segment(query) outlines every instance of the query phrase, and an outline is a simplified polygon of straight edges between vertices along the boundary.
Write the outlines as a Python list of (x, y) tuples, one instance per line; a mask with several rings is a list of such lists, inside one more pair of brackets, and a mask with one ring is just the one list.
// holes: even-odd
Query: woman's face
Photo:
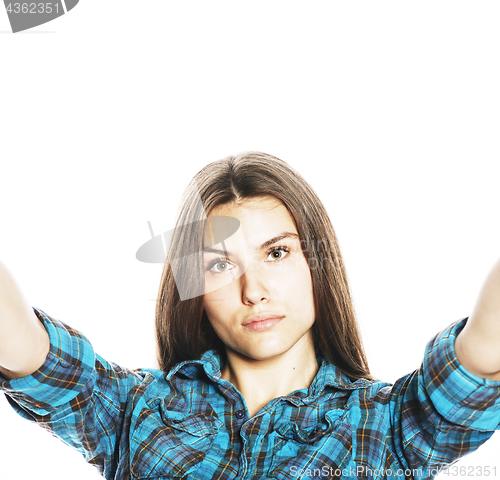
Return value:
[[(203, 297), (203, 306), (213, 328), (226, 347), (228, 354), (235, 353), (254, 360), (262, 360), (277, 357), (293, 349), (297, 352), (307, 349), (314, 353), (311, 328), (315, 319), (311, 274), (303, 252), (294, 221), (285, 206), (274, 197), (267, 196), (245, 200), (238, 205), (228, 204), (215, 208), (208, 218), (207, 229), (212, 216), (235, 216), (240, 222), (240, 229), (225, 241), (204, 250), (205, 290)], [(254, 316), (259, 314), (264, 315), (264, 319)]]

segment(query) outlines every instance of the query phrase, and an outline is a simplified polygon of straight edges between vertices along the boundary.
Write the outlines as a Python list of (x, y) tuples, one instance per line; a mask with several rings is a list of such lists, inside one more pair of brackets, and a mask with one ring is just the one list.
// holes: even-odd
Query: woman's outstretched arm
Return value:
[[(130, 478), (130, 441), (132, 421), (157, 391), (156, 380), (163, 377), (162, 371), (128, 370), (104, 359), (95, 352), (92, 345), (83, 334), (35, 307), (30, 307), (35, 317), (34, 321), (25, 308), (26, 302), (12, 276), (2, 263), (0, 306), (6, 308), (0, 309), (0, 358), (4, 365), (0, 370), (0, 392), (5, 394), (8, 401), (20, 416), (38, 424), (83, 454), (88, 462), (96, 466), (106, 479)], [(37, 333), (39, 326), (45, 331), (50, 344), (46, 352), (44, 335)], [(141, 473), (142, 464), (135, 467)]]
[(0, 373), (7, 379), (21, 378), (34, 372), (43, 364), (49, 351), (49, 337), (44, 327), (35, 314), (32, 308), (27, 301), (13, 276), (4, 263), (0, 259)]
[(482, 287), (473, 311), (468, 320), (466, 325), (457, 337), (455, 343), (456, 356), (462, 365), (470, 372), (480, 377), (492, 380), (500, 380), (500, 258), (490, 271)]

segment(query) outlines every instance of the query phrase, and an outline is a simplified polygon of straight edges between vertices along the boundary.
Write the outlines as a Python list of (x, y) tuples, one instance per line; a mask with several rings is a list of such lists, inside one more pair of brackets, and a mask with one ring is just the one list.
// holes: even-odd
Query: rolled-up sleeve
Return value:
[(84, 335), (62, 322), (51, 317), (41, 310), (33, 307), (35, 313), (47, 330), (50, 340), (50, 350), (42, 366), (32, 374), (18, 379), (8, 380), (0, 375), (0, 391), (4, 392), (9, 402), (19, 415), (38, 424), (83, 454), (88, 462), (96, 466), (104, 478), (115, 478), (117, 469), (127, 469), (128, 453), (128, 437), (134, 392), (144, 392), (155, 380), (154, 375), (142, 370), (129, 370), (107, 361), (95, 353), (91, 344)]
[[(54, 320), (41, 310), (33, 308), (34, 312), (43, 324), (50, 338), (50, 350), (42, 366), (35, 372), (28, 376), (12, 380), (7, 380), (0, 375), (0, 388), (13, 400), (20, 406), (26, 408), (39, 415), (47, 415), (60, 406), (71, 402), (84, 388), (89, 383), (95, 364), (95, 355), (93, 347), (87, 339), (77, 331), (59, 321)], [(13, 405), (20, 414), (25, 416), (25, 412)]]
[(467, 322), (467, 317), (452, 324), (433, 337), (427, 344), (421, 367), (413, 373), (398, 380), (391, 389), (391, 401), (392, 435), (396, 454), (403, 466), (414, 470), (414, 477), (421, 479), (433, 478), (437, 473), (478, 448), (491, 437), (500, 424), (500, 382), (481, 378), (469, 372), (461, 365), (456, 356), (454, 345), (456, 338)]
[(419, 384), (419, 396), (425, 401), (428, 397), (436, 410), (443, 419), (437, 426), (444, 429), (448, 427), (445, 423), (447, 422), (480, 431), (490, 431), (499, 429), (500, 419), (500, 382), (482, 378), (467, 371), (460, 363), (456, 356), (454, 344), (456, 338), (467, 322), (467, 318), (453, 324), (434, 337), (427, 345), (423, 364), (421, 380)]

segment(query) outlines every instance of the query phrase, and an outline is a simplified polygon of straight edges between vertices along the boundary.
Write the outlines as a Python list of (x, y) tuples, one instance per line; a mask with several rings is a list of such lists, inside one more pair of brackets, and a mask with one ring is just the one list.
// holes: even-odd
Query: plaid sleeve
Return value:
[(454, 346), (455, 339), (466, 323), (466, 318), (449, 326), (430, 340), (426, 347), (424, 359), (420, 369), (400, 379), (395, 383), (391, 393), (391, 413), (393, 428), (393, 439), (396, 452), (404, 466), (421, 472), (418, 478), (432, 478), (445, 467), (450, 465), (465, 455), (475, 450), (492, 436), (495, 430), (500, 429), (500, 382), (481, 378), (467, 371), (459, 362), (456, 356)]
[(94, 464), (105, 478), (115, 478), (116, 471), (128, 461), (128, 432), (130, 421), (130, 401), (133, 397), (134, 389), (144, 390), (155, 379), (152, 375), (141, 370), (133, 371), (123, 369), (117, 365), (108, 362), (94, 352), (92, 345), (82, 334), (63, 323), (49, 316), (41, 310), (33, 307), (34, 312), (44, 325), (50, 337), (50, 350), (43, 365), (31, 375), (9, 381), (0, 375), (0, 390), (5, 393), (10, 404), (22, 417), (37, 423), (69, 445), (79, 450), (90, 464)]
[(430, 401), (438, 413), (447, 422), (464, 427), (481, 431), (490, 431), (500, 429), (500, 382), (482, 378), (467, 371), (459, 362), (456, 356), (454, 345), (457, 336), (466, 324), (467, 318), (453, 324), (441, 332), (428, 343), (423, 364), (422, 375), (419, 387), (419, 396), (426, 401)]

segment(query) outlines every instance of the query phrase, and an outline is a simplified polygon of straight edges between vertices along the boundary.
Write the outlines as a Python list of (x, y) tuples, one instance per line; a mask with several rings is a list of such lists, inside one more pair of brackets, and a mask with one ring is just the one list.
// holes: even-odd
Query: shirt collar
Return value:
[(197, 360), (189, 360), (178, 363), (168, 372), (166, 379), (170, 380), (172, 376), (179, 373), (184, 375), (191, 379), (199, 379), (205, 376), (209, 378), (211, 381), (216, 382), (221, 378), (221, 369), (224, 363), (219, 353), (215, 350), (209, 350), (202, 355), (201, 359)]
[(361, 388), (365, 388), (373, 383), (372, 381), (363, 378), (352, 382), (338, 367), (331, 363), (326, 362), (324, 358), (318, 357), (318, 361), (319, 369), (309, 388), (309, 395), (317, 396), (322, 394), (327, 386), (343, 390), (353, 390)]
[[(319, 369), (309, 388), (307, 395), (308, 398), (320, 396), (328, 386), (342, 390), (353, 390), (370, 386), (373, 382), (363, 378), (353, 382), (342, 372), (340, 368), (331, 363), (327, 363), (322, 357), (317, 357)], [(184, 375), (193, 380), (207, 377), (213, 382), (217, 383), (221, 377), (221, 369), (223, 365), (223, 360), (220, 355), (216, 350), (209, 350), (202, 355), (201, 359), (197, 360), (189, 360), (178, 363), (171, 369), (166, 378), (170, 380), (172, 376), (179, 373)]]

